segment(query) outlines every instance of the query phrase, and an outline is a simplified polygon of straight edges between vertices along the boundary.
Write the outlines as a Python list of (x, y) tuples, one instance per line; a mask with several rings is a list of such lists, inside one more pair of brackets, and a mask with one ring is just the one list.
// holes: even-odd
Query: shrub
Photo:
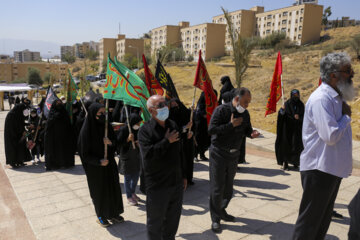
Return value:
[(75, 73), (81, 70), (82, 69), (78, 66), (77, 66), (72, 69), (72, 73)]

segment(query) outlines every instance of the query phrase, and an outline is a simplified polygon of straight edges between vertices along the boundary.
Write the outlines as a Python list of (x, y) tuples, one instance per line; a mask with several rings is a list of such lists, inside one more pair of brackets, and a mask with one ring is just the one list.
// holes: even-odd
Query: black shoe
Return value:
[(111, 219), (112, 222), (115, 223), (120, 223), (124, 222), (124, 218), (123, 217), (119, 215), (119, 216), (116, 217)]
[(110, 224), (108, 221), (108, 220), (101, 218), (103, 217), (98, 217), (97, 223), (101, 226), (105, 228), (109, 226)]
[(221, 226), (219, 222), (213, 222), (211, 226), (212, 231), (215, 233), (221, 233), (222, 229), (221, 230)]
[(229, 214), (228, 214), (225, 212), (223, 216), (222, 215), (221, 219), (227, 222), (235, 222), (235, 217)]
[(343, 215), (340, 214), (335, 211), (333, 211), (332, 216), (332, 217), (336, 218), (343, 219)]
[(188, 184), (188, 185), (192, 185), (191, 186), (195, 184), (193, 181), (189, 181)]

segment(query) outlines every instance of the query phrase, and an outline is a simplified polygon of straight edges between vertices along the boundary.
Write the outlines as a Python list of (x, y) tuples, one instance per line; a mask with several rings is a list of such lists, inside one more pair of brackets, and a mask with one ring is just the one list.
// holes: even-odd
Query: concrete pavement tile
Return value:
[(265, 235), (269, 236), (269, 239), (273, 239), (286, 240), (291, 239), (291, 238), (293, 231), (294, 225), (292, 224), (285, 223), (281, 221), (277, 222), (275, 222), (270, 224), (263, 228), (258, 230), (257, 232), (262, 234)]
[(269, 238), (269, 236), (260, 235), (259, 233), (254, 233), (252, 234), (247, 236), (243, 238), (240, 239), (242, 240), (268, 240)]
[(73, 209), (85, 206), (86, 204), (82, 201), (81, 200), (76, 198), (77, 199), (65, 200), (64, 200), (60, 202), (55, 203), (56, 208), (60, 210), (61, 211), (70, 210), (68, 209)]
[(89, 192), (88, 188), (80, 188), (82, 189), (73, 190), (73, 193), (77, 195), (79, 197), (89, 196)]
[(266, 217), (271, 220), (276, 221), (286, 216), (288, 216), (296, 212), (296, 210), (282, 207), (282, 206), (277, 205), (274, 203), (269, 203), (267, 204), (252, 211), (252, 212)]
[(49, 196), (48, 198), (51, 203), (55, 203), (62, 202), (70, 200), (77, 198), (77, 196), (74, 192), (70, 191), (65, 191), (67, 192), (62, 192), (55, 194)]
[(257, 214), (252, 211), (247, 211), (245, 215), (243, 216), (237, 217), (236, 220), (237, 222), (242, 224), (247, 228), (252, 229), (250, 230), (256, 231), (272, 223), (272, 221), (266, 217)]
[(236, 197), (234, 197), (230, 203), (235, 205), (238, 207), (247, 211), (251, 210), (256, 209), (266, 204), (267, 202), (263, 200), (256, 198), (244, 197), (240, 197), (242, 196), (237, 197), (239, 195), (235, 195)]
[(59, 209), (57, 209), (54, 203), (49, 204), (45, 205), (42, 204), (36, 207), (33, 207), (26, 211), (26, 215), (31, 219), (39, 218), (45, 216), (60, 212)]
[(343, 190), (339, 191), (339, 192), (337, 196), (337, 199), (341, 199), (345, 201), (345, 202), (349, 202), (350, 204), (350, 202), (353, 198), (355, 196), (356, 192), (355, 193), (347, 190)]
[(36, 233), (37, 233), (45, 229), (60, 225), (68, 222), (65, 218), (58, 214), (52, 214), (47, 216), (31, 219), (31, 221), (32, 225), (35, 232)]

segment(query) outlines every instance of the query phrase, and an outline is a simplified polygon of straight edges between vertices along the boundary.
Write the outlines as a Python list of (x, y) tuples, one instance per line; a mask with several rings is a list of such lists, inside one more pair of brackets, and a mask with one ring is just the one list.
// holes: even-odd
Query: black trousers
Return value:
[(220, 218), (224, 216), (225, 210), (229, 203), (232, 197), (233, 193), (233, 186), (234, 178), (236, 173), (239, 156), (239, 151), (235, 153), (229, 153), (219, 149), (212, 146), (210, 149), (210, 211), (212, 222), (220, 222)]
[(301, 171), (301, 178), (303, 190), (302, 200), (301, 200), (298, 219), (297, 219), (292, 239), (297, 240), (320, 240), (325, 238), (328, 229), (331, 221), (334, 204), (339, 188), (341, 182), (341, 178), (335, 176), (327, 173), (316, 170)]
[(162, 189), (147, 189), (146, 207), (147, 217), (147, 234), (149, 240), (174, 240), (178, 227), (180, 219), (182, 207), (183, 193), (183, 187), (180, 183), (179, 185), (173, 187)]
[(359, 240), (360, 238), (360, 189), (357, 194), (355, 196), (350, 203), (348, 207), (350, 218), (350, 226), (348, 234), (348, 240)]

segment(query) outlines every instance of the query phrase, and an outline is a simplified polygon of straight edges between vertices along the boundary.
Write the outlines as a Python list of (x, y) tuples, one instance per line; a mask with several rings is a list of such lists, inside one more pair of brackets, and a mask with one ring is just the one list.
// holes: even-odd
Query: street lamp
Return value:
[(137, 60), (138, 64), (137, 62), (138, 67), (137, 65), (138, 71), (140, 69), (139, 66), (139, 52), (138, 47), (135, 47), (131, 45), (127, 46), (130, 48), (135, 48), (137, 51)]

